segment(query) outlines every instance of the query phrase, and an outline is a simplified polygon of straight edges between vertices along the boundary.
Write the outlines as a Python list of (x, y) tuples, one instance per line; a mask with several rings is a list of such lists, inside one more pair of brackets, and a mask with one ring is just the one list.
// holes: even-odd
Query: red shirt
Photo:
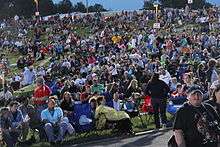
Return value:
[(34, 101), (34, 104), (39, 105), (46, 104), (46, 101), (36, 100), (43, 97), (49, 97), (50, 96), (52, 92), (50, 88), (46, 85), (45, 85), (35, 88), (33, 96), (36, 101)]
[(94, 64), (96, 61), (95, 57), (92, 56), (87, 59), (88, 60), (88, 64)]

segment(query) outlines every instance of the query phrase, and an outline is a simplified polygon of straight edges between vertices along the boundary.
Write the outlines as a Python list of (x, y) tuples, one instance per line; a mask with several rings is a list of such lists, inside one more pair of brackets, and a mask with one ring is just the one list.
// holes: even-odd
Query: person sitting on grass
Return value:
[(14, 125), (13, 127), (12, 122), (10, 116), (10, 112), (9, 108), (5, 107), (2, 107), (0, 110), (0, 128), (1, 136), (3, 140), (3, 142), (5, 142), (8, 147), (15, 147), (16, 144), (18, 140), (18, 136), (19, 137), (21, 132), (20, 131), (18, 128), (14, 128)]
[(103, 96), (99, 96), (97, 99), (98, 108), (97, 106), (95, 113), (95, 118), (97, 121), (96, 125), (97, 129), (103, 129), (107, 124), (107, 122), (111, 123), (115, 123), (116, 124), (116, 128), (118, 132), (118, 133), (127, 134), (133, 134), (132, 125), (129, 115), (126, 112), (122, 111), (118, 111), (113, 108), (105, 106), (105, 104), (106, 102), (104, 97)]
[(28, 126), (27, 119), (25, 120), (23, 116), (21, 111), (18, 108), (20, 104), (16, 101), (11, 101), (9, 105), (10, 113), (10, 117), (9, 115), (12, 125), (12, 127), (17, 129), (18, 130), (22, 132), (22, 141), (25, 141), (28, 134)]
[(56, 107), (56, 103), (55, 101), (56, 97), (54, 96), (50, 96), (48, 102), (48, 108), (42, 111), (41, 114), (41, 118), (44, 124), (44, 128), (47, 136), (50, 143), (53, 144), (56, 142), (58, 143), (62, 143), (63, 140), (65, 135), (68, 132), (70, 134), (74, 133), (74, 129), (70, 123), (69, 124), (68, 118), (64, 117), (63, 116), (63, 112), (61, 108), (60, 107)]
[(62, 98), (63, 98), (61, 101), (60, 106), (63, 111), (65, 116), (68, 117), (69, 121), (73, 124), (73, 119), (74, 113), (73, 109), (74, 111), (74, 101), (70, 92), (66, 91), (63, 96)]
[[(21, 104), (19, 107), (20, 112), (21, 110), (23, 117), (24, 115), (24, 118), (27, 122), (29, 127), (34, 131), (37, 131), (39, 133), (39, 137), (41, 141), (44, 141), (46, 136), (45, 137), (45, 133), (43, 127), (43, 123), (42, 123), (40, 118), (38, 117), (38, 113), (36, 109), (35, 109), (33, 105), (29, 104), (29, 98), (27, 97), (22, 97), (20, 98)], [(35, 142), (35, 137), (33, 132), (33, 136), (32, 134), (30, 141)]]

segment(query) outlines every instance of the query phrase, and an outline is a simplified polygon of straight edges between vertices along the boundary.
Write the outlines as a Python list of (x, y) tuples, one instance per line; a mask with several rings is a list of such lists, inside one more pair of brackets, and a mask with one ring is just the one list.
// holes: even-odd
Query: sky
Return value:
[[(88, 0), (89, 1), (89, 5), (94, 5), (96, 3), (101, 4), (103, 5), (105, 9), (117, 11), (118, 10), (134, 10), (141, 9), (143, 6), (144, 0)], [(210, 2), (214, 4), (220, 5), (220, 0), (207, 0)], [(74, 3), (72, 4), (76, 4), (78, 2), (83, 2), (85, 5), (86, 1), (86, 0), (70, 0)], [(61, 0), (54, 0), (54, 2), (58, 2)]]

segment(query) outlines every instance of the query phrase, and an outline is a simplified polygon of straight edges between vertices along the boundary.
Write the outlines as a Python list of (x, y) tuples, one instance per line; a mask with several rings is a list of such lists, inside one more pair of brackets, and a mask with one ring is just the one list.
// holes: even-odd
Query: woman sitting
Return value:
[(60, 106), (63, 111), (65, 116), (67, 116), (71, 124), (73, 122), (73, 118), (74, 114), (73, 116), (74, 104), (74, 99), (73, 101), (71, 93), (67, 92), (65, 92), (63, 96), (63, 98), (61, 102)]
[(101, 96), (97, 98), (97, 102), (98, 106), (96, 109), (95, 116), (96, 121), (97, 119), (96, 125), (97, 129), (104, 129), (108, 122), (116, 124), (115, 127), (119, 133), (128, 134), (126, 133), (133, 134), (132, 127), (132, 123), (131, 123), (129, 115), (126, 112), (122, 111), (118, 111), (110, 107), (105, 106), (105, 101), (104, 97)]

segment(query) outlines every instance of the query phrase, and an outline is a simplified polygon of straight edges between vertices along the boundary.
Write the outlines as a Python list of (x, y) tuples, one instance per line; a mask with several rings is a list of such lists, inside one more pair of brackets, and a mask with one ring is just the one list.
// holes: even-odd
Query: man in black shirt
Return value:
[(195, 86), (190, 87), (187, 91), (188, 102), (183, 105), (177, 112), (174, 124), (174, 128), (173, 128), (176, 141), (178, 145), (178, 147), (217, 147), (218, 138), (219, 132), (215, 125), (212, 124), (219, 124), (219, 121), (213, 110), (213, 108), (209, 105), (202, 104), (202, 93), (199, 88), (199, 86)]
[(151, 78), (146, 87), (145, 93), (151, 97), (151, 101), (154, 113), (154, 119), (156, 127), (156, 129), (159, 129), (160, 127), (160, 123), (159, 114), (160, 112), (161, 120), (163, 127), (166, 127), (167, 120), (166, 113), (167, 100), (168, 94), (170, 90), (169, 86), (163, 81), (159, 79), (159, 73), (154, 73)]

